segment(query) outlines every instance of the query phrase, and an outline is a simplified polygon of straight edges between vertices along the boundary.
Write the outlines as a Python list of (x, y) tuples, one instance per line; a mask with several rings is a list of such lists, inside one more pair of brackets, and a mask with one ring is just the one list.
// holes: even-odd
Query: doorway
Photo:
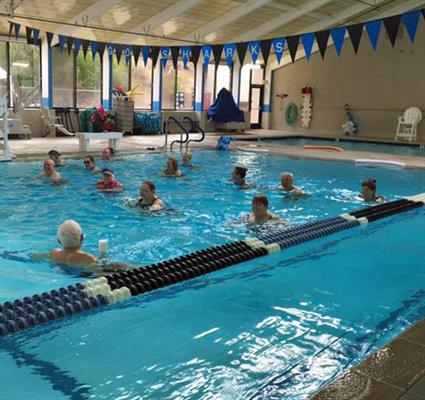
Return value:
[(250, 129), (260, 129), (262, 121), (262, 107), (263, 97), (264, 85), (251, 84), (250, 91), (250, 103), (249, 101), (250, 107)]

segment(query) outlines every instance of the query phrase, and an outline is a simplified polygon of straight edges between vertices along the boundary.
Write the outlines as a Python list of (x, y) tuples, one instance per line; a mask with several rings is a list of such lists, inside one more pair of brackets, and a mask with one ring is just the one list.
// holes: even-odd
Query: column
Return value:
[(160, 111), (162, 107), (162, 70), (161, 61), (159, 57), (153, 71), (153, 87), (152, 110), (154, 111)]
[(41, 103), (43, 107), (48, 108), (52, 108), (52, 50), (48, 44), (47, 38), (43, 38), (41, 44), (41, 88), (42, 96)]
[(103, 75), (102, 84), (102, 105), (106, 111), (112, 109), (112, 63), (109, 57), (107, 47), (103, 53), (102, 66), (102, 77)]

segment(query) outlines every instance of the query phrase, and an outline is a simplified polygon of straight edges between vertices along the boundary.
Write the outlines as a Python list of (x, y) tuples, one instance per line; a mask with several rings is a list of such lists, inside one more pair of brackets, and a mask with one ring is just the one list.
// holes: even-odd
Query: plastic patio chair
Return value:
[(405, 138), (409, 140), (410, 143), (413, 140), (417, 140), (417, 125), (421, 122), (422, 118), (422, 113), (420, 109), (416, 107), (410, 107), (404, 111), (403, 115), (398, 117), (398, 124), (395, 139), (396, 140), (399, 138)]

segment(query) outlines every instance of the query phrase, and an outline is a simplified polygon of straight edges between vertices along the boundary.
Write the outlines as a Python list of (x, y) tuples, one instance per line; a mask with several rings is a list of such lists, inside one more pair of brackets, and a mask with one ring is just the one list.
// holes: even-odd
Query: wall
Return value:
[[(283, 103), (295, 102), (299, 107), (301, 103), (301, 88), (308, 85), (313, 86), (313, 116), (310, 128), (305, 131), (311, 134), (326, 134), (341, 135), (341, 126), (345, 120), (344, 104), (347, 103), (351, 106), (353, 114), (360, 126), (359, 136), (386, 139), (393, 139), (397, 124), (397, 118), (408, 106), (417, 106), (425, 113), (425, 22), (421, 16), (416, 36), (415, 43), (411, 44), (404, 26), (401, 26), (395, 47), (393, 49), (382, 25), (376, 52), (372, 51), (366, 31), (363, 33), (358, 54), (355, 56), (350, 40), (346, 38), (340, 58), (337, 56), (333, 45), (328, 47), (324, 61), (318, 53), (313, 54), (309, 63), (305, 58), (275, 70), (272, 77), (271, 122), (271, 129), (283, 129), (287, 132), (302, 132), (300, 119), (291, 127), (285, 123), (282, 107), (282, 101), (275, 95), (285, 92), (289, 95)], [(425, 141), (425, 123), (423, 120), (418, 129), (418, 140)]]

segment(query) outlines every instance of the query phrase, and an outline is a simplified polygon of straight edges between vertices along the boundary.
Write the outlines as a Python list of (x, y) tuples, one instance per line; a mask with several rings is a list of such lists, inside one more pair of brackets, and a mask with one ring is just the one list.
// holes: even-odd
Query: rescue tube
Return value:
[(335, 146), (317, 145), (304, 145), (303, 148), (306, 149), (311, 149), (328, 150), (340, 152), (342, 152), (345, 150), (340, 147)]

